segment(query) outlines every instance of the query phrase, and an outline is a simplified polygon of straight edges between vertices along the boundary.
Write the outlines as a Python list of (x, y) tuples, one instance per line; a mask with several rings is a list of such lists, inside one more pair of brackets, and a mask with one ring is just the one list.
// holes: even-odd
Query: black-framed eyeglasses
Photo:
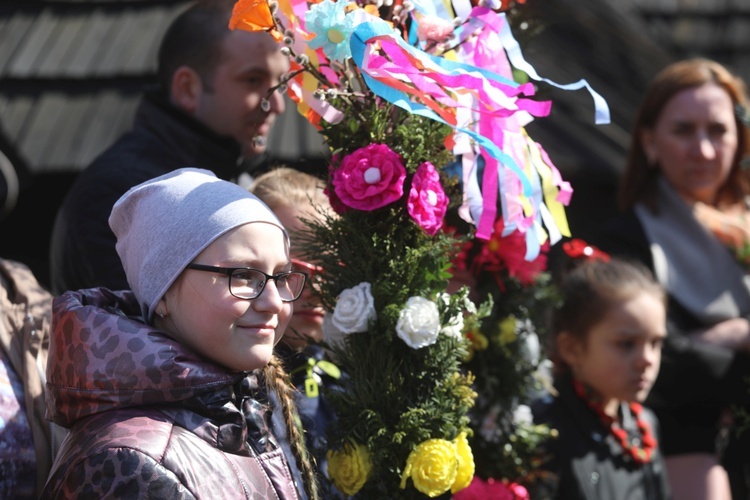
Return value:
[(310, 278), (314, 277), (314, 276), (323, 272), (324, 268), (321, 266), (308, 262), (298, 259), (292, 257), (290, 260), (293, 269), (306, 274)]
[(235, 268), (212, 266), (191, 263), (187, 265), (187, 269), (218, 273), (229, 277), (228, 284), (230, 293), (235, 297), (247, 300), (255, 299), (262, 293), (269, 279), (275, 281), (277, 290), (282, 301), (291, 302), (299, 298), (304, 288), (307, 277), (306, 273), (296, 271), (286, 272), (270, 275), (257, 269), (245, 267)]

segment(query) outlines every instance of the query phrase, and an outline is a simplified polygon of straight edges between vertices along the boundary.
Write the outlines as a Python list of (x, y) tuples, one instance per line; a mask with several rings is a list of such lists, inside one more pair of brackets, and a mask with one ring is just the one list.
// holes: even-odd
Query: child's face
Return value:
[[(322, 340), (322, 325), (325, 312), (317, 298), (311, 293), (309, 281), (300, 298), (295, 304), (294, 313), (283, 341), (294, 349), (302, 349), (307, 343), (307, 338)], [(295, 232), (306, 229), (299, 217), (311, 220), (321, 220), (321, 215), (317, 213), (311, 204), (304, 212), (299, 207), (281, 206), (273, 208), (274, 212), (290, 234), (292, 241), (291, 256), (299, 258), (299, 252), (295, 247)], [(310, 274), (310, 269), (293, 266), (295, 271), (301, 271)]]
[[(228, 368), (239, 371), (249, 371), (263, 367), (270, 361), (275, 344), (282, 338), (294, 309), (291, 302), (282, 302), (273, 279), (268, 281), (259, 297), (251, 300), (239, 299), (230, 294), (227, 275), (186, 269), (167, 292), (155, 310), (165, 315), (161, 323), (171, 336), (206, 357)], [(225, 267), (252, 267), (271, 275), (290, 270), (284, 234), (278, 226), (265, 223), (250, 223), (231, 230), (217, 239), (192, 261), (198, 264)]]
[(642, 402), (647, 396), (659, 372), (662, 344), (666, 334), (666, 315), (665, 308), (658, 298), (649, 292), (639, 291), (612, 307), (601, 321), (592, 327), (584, 344), (574, 341), (565, 356), (577, 379), (593, 388), (604, 401), (605, 412), (616, 411), (619, 401)]

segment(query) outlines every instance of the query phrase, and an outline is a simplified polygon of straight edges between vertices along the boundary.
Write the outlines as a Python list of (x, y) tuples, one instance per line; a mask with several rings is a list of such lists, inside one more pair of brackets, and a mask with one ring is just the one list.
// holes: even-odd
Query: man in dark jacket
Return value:
[(240, 175), (262, 162), (266, 139), (274, 120), (284, 109), (283, 96), (278, 92), (269, 93), (289, 68), (289, 63), (269, 34), (228, 29), (228, 25), (234, 0), (199, 0), (177, 17), (165, 33), (158, 55), (158, 88), (145, 93), (137, 112), (133, 128), (99, 156), (77, 178), (60, 207), (51, 236), (50, 263), (51, 288), (54, 293), (100, 286), (116, 289), (130, 288), (115, 249), (115, 237), (106, 221), (116, 200), (135, 185), (176, 169), (189, 166), (210, 169), (220, 178), (237, 181)]

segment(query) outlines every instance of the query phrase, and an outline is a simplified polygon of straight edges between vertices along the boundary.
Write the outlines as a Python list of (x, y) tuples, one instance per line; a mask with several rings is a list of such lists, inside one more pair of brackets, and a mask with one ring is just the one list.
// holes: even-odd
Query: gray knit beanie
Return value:
[(288, 249), (288, 236), (278, 219), (262, 201), (242, 187), (218, 178), (210, 171), (196, 168), (183, 168), (142, 183), (130, 189), (116, 203), (109, 218), (109, 224), (117, 238), (116, 249), (122, 262), (130, 286), (141, 306), (144, 320), (150, 324), (156, 305), (180, 274), (195, 257), (221, 235), (234, 228), (248, 223), (261, 222), (273, 224), (283, 229)]

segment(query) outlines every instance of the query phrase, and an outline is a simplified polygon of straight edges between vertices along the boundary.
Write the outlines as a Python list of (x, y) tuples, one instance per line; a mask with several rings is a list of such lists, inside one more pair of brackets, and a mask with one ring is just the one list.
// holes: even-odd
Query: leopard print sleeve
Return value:
[(83, 458), (50, 477), (41, 499), (102, 499), (117, 498), (140, 499), (166, 498), (180, 500), (188, 500), (197, 498), (182, 483), (175, 473), (167, 469), (153, 458), (137, 450), (129, 448), (112, 448)]

